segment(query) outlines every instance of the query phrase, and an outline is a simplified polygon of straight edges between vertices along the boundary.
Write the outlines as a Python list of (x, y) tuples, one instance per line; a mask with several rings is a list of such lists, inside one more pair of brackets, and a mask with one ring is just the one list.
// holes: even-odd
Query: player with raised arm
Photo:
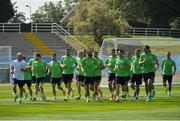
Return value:
[(47, 65), (45, 61), (41, 59), (41, 54), (37, 53), (35, 55), (35, 60), (32, 65), (32, 71), (34, 71), (36, 77), (35, 88), (36, 88), (35, 93), (33, 100), (34, 101), (36, 101), (36, 99), (38, 92), (41, 92), (42, 100), (42, 101), (46, 101), (46, 97), (44, 91), (43, 85), (46, 77), (46, 73)]
[(155, 77), (155, 72), (158, 68), (159, 67), (159, 63), (157, 57), (151, 52), (150, 47), (151, 46), (146, 45), (145, 47), (144, 45), (144, 54), (143, 52), (140, 56), (139, 64), (142, 65), (143, 81), (144, 79), (145, 86), (146, 96), (147, 94), (146, 100), (147, 102), (151, 101), (151, 100), (155, 93), (154, 90), (154, 85), (153, 85)]
[[(166, 59), (165, 57), (162, 61), (162, 66), (161, 64), (162, 71), (163, 85), (165, 88), (165, 92), (168, 92), (169, 97), (171, 95), (172, 83), (172, 79), (174, 74), (175, 76), (176, 70), (176, 65), (175, 61), (171, 58), (171, 54), (170, 52), (166, 52)], [(168, 86), (167, 88), (166, 83), (168, 80)], [(173, 67), (173, 71), (172, 69)]]
[(71, 56), (71, 51), (68, 47), (65, 51), (66, 55), (64, 55), (61, 59), (61, 64), (60, 64), (63, 69), (63, 81), (67, 90), (66, 91), (66, 98), (65, 96), (64, 101), (67, 101), (70, 93), (72, 90), (71, 84), (72, 82), (73, 76), (73, 72), (77, 65), (76, 59), (75, 58)]
[(87, 102), (90, 102), (90, 88), (93, 87), (94, 87), (95, 72), (96, 72), (97, 67), (97, 63), (96, 59), (93, 58), (93, 54), (91, 50), (90, 50), (86, 53), (89, 55), (83, 59), (82, 62), (82, 67), (84, 74), (85, 87), (86, 99)]
[(142, 83), (142, 70), (140, 65), (139, 62), (141, 51), (140, 49), (136, 49), (135, 51), (135, 55), (132, 57), (131, 64), (131, 73), (132, 71), (131, 80), (131, 86), (134, 91), (134, 100), (137, 100), (139, 96), (140, 87), (139, 87)]
[(113, 49), (112, 48), (111, 53), (108, 57), (105, 62), (106, 65), (109, 69), (108, 73), (109, 73), (108, 81), (108, 85), (110, 93), (110, 100), (113, 100), (115, 98), (114, 94), (116, 86), (116, 82), (114, 81), (116, 81), (115, 76), (116, 78), (114, 69), (115, 65), (117, 56), (116, 55), (116, 51), (117, 50)]
[(57, 55), (56, 54), (52, 54), (51, 57), (52, 60), (51, 61), (48, 65), (48, 75), (51, 75), (51, 79), (52, 91), (54, 96), (54, 100), (55, 100), (57, 99), (56, 94), (56, 86), (57, 84), (57, 88), (62, 91), (64, 96), (65, 96), (65, 92), (62, 87), (61, 85), (62, 75), (62, 66), (61, 68), (60, 63), (57, 59)]
[(128, 72), (130, 69), (129, 63), (127, 58), (125, 57), (124, 56), (124, 52), (125, 51), (121, 50), (119, 52), (119, 57), (116, 58), (116, 61), (114, 70), (116, 73), (116, 96), (115, 101), (118, 102), (119, 100), (119, 89), (121, 84), (122, 90), (124, 90), (126, 89), (126, 82), (128, 79), (129, 74)]

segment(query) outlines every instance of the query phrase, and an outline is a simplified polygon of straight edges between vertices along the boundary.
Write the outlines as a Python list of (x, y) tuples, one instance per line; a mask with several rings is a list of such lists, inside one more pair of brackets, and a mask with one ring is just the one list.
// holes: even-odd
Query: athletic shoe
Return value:
[(64, 99), (64, 101), (68, 101), (68, 97), (66, 96)]
[(19, 100), (19, 104), (23, 103), (21, 102), (23, 101)]
[(80, 100), (81, 98), (81, 96), (79, 94), (76, 98), (76, 100)]
[(168, 96), (171, 96), (171, 92), (168, 91)]
[(110, 95), (110, 101), (114, 100), (115, 96), (114, 95)]
[(24, 100), (26, 100), (28, 96), (28, 94), (29, 93), (25, 92)]
[(86, 102), (90, 102), (90, 100), (87, 96)]
[(119, 96), (116, 96), (115, 102), (119, 102)]
[(36, 101), (36, 97), (35, 98), (34, 96), (33, 101)]
[(18, 97), (18, 95), (15, 95), (13, 99), (13, 102), (17, 102), (16, 101)]
[(147, 97), (146, 102), (151, 102), (151, 95), (150, 95), (148, 96)]

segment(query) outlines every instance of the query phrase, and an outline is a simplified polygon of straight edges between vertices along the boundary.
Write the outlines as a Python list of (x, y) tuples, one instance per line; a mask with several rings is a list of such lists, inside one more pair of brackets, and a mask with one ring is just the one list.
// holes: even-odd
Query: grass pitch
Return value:
[[(88, 103), (85, 101), (84, 97), (80, 100), (76, 101), (75, 97), (71, 98), (68, 102), (64, 102), (63, 99), (62, 93), (58, 91), (58, 100), (54, 102), (53, 98), (50, 84), (45, 84), (45, 90), (47, 97), (47, 102), (40, 102), (40, 93), (36, 102), (31, 102), (27, 100), (23, 100), (21, 105), (17, 102), (13, 103), (11, 98), (13, 97), (12, 92), (11, 85), (0, 85), (0, 120), (128, 120), (180, 120), (180, 87), (174, 85), (171, 98), (164, 93), (164, 88), (161, 86), (156, 88), (156, 95), (152, 102), (145, 102), (145, 98), (144, 87), (141, 88), (140, 97), (139, 101), (134, 101), (132, 96), (133, 92), (130, 88), (131, 97), (127, 100), (121, 99), (121, 101), (117, 103), (113, 101), (108, 100), (109, 93), (108, 89), (103, 89), (104, 95), (104, 99), (97, 102), (92, 101)], [(33, 88), (34, 91), (34, 85)], [(76, 97), (76, 92), (75, 95)]]

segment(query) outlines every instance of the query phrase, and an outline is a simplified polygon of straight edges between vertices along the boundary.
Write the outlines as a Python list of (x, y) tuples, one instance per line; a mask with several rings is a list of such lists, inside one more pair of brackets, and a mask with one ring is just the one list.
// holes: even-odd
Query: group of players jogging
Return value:
[[(42, 97), (42, 101), (46, 101), (45, 91), (44, 90), (43, 85), (47, 75), (51, 77), (52, 92), (56, 101), (56, 87), (61, 90), (63, 95), (65, 96), (64, 101), (68, 101), (70, 94), (73, 95), (73, 91), (71, 86), (73, 79), (75, 70), (77, 92), (78, 94), (76, 98), (78, 100), (82, 98), (81, 93), (81, 88), (85, 88), (85, 97), (87, 102), (90, 102), (90, 100), (98, 100), (104, 96), (100, 87), (101, 77), (101, 71), (107, 67), (108, 69), (108, 85), (110, 93), (110, 100), (114, 100), (118, 102), (121, 96), (122, 98), (126, 98), (130, 96), (129, 94), (128, 83), (131, 82), (131, 87), (134, 91), (134, 100), (137, 100), (139, 96), (140, 86), (143, 80), (145, 85), (146, 99), (147, 102), (151, 101), (153, 96), (155, 95), (154, 86), (155, 73), (159, 66), (158, 58), (150, 51), (150, 46), (146, 45), (143, 49), (142, 53), (140, 49), (136, 49), (134, 56), (131, 57), (130, 51), (125, 52), (122, 50), (118, 50), (112, 49), (110, 54), (104, 63), (98, 56), (98, 52), (93, 52), (90, 50), (78, 51), (77, 57), (75, 59), (71, 54), (71, 50), (67, 48), (65, 51), (66, 54), (62, 57), (60, 61), (57, 60), (57, 55), (52, 53), (51, 58), (52, 60), (47, 64), (41, 57), (40, 53), (34, 53), (33, 58), (26, 62), (25, 56), (21, 53), (17, 53), (17, 59), (12, 61), (10, 68), (13, 80), (13, 90), (14, 96), (13, 100), (15, 103), (18, 97), (19, 97), (19, 103), (23, 102), (22, 101), (23, 94), (25, 95), (24, 98), (27, 98), (27, 93), (24, 88), (25, 84), (27, 85), (29, 91), (30, 97), (29, 101), (36, 101), (37, 95), (39, 91)], [(162, 62), (161, 68), (162, 72), (163, 84), (168, 95), (172, 94), (171, 93), (171, 87), (173, 75), (175, 75), (176, 70), (176, 66), (175, 61), (171, 59), (171, 55), (170, 52), (167, 52), (165, 57)], [(32, 81), (35, 82), (35, 92), (33, 96), (31, 85), (32, 87)], [(66, 92), (61, 85), (61, 81), (65, 84)], [(18, 85), (20, 92), (19, 96), (17, 92), (17, 85)], [(120, 96), (120, 86), (123, 94)], [(90, 91), (94, 92), (93, 93), (90, 99)], [(165, 85), (168, 80), (168, 87)]]

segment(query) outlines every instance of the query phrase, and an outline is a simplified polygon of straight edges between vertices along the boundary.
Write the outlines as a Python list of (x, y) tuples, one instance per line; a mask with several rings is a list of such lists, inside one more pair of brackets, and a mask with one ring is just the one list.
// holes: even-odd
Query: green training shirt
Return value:
[[(29, 60), (28, 65), (31, 66), (33, 65), (35, 61), (33, 57), (32, 59)], [(32, 70), (32, 76), (35, 76), (34, 70)]]
[(83, 56), (82, 58), (78, 57), (76, 58), (77, 64), (77, 74), (79, 75), (83, 75), (83, 72), (81, 66), (82, 68), (82, 64)]
[(65, 65), (65, 67), (63, 69), (63, 74), (73, 74), (73, 70), (74, 66), (78, 63), (76, 63), (76, 59), (74, 57), (65, 55), (66, 56), (63, 56), (61, 60), (61, 64)]
[(93, 77), (97, 76), (95, 74), (95, 73), (97, 65), (97, 63), (96, 59), (95, 59), (91, 57), (86, 57), (82, 60), (82, 64), (84, 67), (84, 76)]
[(51, 78), (60, 78), (62, 75), (62, 69), (60, 65), (60, 62), (56, 61), (58, 60), (54, 61), (53, 60), (48, 64), (51, 71)]
[(140, 61), (145, 61), (142, 65), (142, 72), (144, 73), (155, 72), (155, 65), (157, 58), (155, 55), (150, 52), (146, 53), (142, 53), (140, 56)]
[(134, 56), (133, 55), (131, 62), (131, 70), (132, 74), (142, 74), (142, 69), (139, 63), (139, 61), (140, 57)]
[(128, 67), (129, 69), (129, 62), (127, 58), (123, 57), (118, 57), (116, 60), (115, 67), (116, 65), (115, 73), (116, 71), (116, 76), (123, 76), (121, 77), (129, 76)]
[(110, 57), (109, 55), (105, 62), (105, 64), (110, 64), (109, 69), (109, 71), (107, 72), (111, 73), (115, 73), (114, 69), (116, 61), (117, 56), (116, 55), (112, 56), (114, 55), (110, 55)]
[(174, 67), (176, 65), (174, 60), (173, 60), (170, 58), (164, 58), (162, 62), (163, 68), (162, 73), (163, 71), (163, 75), (173, 75), (173, 72), (172, 67)]
[(45, 61), (40, 59), (39, 61), (34, 61), (33, 66), (33, 70), (35, 74), (36, 78), (46, 77), (46, 67), (47, 65)]
[(98, 58), (95, 58), (97, 62), (97, 65), (96, 76), (101, 76), (101, 73), (104, 68), (104, 64), (102, 60)]

